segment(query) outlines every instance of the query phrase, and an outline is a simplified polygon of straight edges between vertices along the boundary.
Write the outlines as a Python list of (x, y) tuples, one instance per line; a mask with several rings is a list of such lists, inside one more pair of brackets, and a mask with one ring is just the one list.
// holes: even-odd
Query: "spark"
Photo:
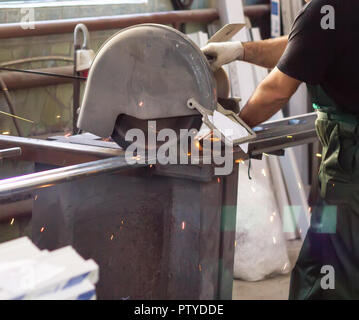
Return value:
[(237, 244), (237, 241), (235, 241), (234, 245), (236, 248)]
[(287, 136), (288, 139), (292, 139), (294, 137), (290, 135)]
[(221, 183), (221, 179), (219, 178), (217, 178), (218, 185), (219, 184)]
[(43, 226), (40, 230), (41, 234), (45, 229)]
[(62, 117), (59, 115), (57, 115), (56, 118), (59, 119)]
[(198, 266), (200, 272), (202, 272), (202, 268), (200, 263)]
[(36, 201), (38, 197), (38, 195), (35, 195), (34, 200)]
[(47, 185), (43, 185), (38, 188), (45, 188), (53, 186), (55, 184), (45, 184)]
[(121, 222), (122, 226), (124, 223), (123, 219)]
[(322, 154), (318, 153), (316, 155), (318, 158), (322, 158)]
[(10, 225), (13, 225), (14, 223), (14, 219), (13, 217), (10, 223)]
[(190, 156), (191, 156), (191, 153), (189, 151), (187, 155)]
[(266, 173), (265, 169), (261, 169), (263, 170), (261, 171), (264, 177), (266, 177)]
[(274, 216), (272, 216), (274, 215), (270, 216), (270, 222), (273, 222), (274, 220)]
[(276, 244), (276, 239), (273, 235), (273, 244)]
[(312, 207), (309, 207), (308, 210), (309, 213), (313, 212), (312, 211)]
[(64, 136), (67, 138), (73, 135), (70, 133), (66, 133)]
[(6, 131), (2, 132), (2, 135), (9, 135), (11, 133), (9, 131)]
[(111, 242), (113, 240), (114, 236), (114, 234), (112, 234), (110, 238)]
[(302, 189), (302, 187), (300, 183), (298, 183), (299, 190), (300, 189)]
[(185, 230), (186, 224), (186, 223), (184, 220), (181, 225), (181, 229), (184, 230)]
[(143, 107), (144, 106), (144, 102), (142, 101), (140, 101), (138, 105), (139, 107)]
[(288, 263), (285, 263), (285, 264), (282, 270), (284, 271), (284, 269), (285, 271), (288, 265)]
[(199, 149), (200, 149), (200, 143), (197, 141), (196, 140), (195, 146)]
[(243, 159), (239, 159), (235, 161), (237, 164), (244, 164), (245, 163)]
[(270, 156), (266, 153), (263, 153), (263, 155), (267, 156), (268, 157)]
[(152, 164), (148, 167), (152, 168), (154, 166)]

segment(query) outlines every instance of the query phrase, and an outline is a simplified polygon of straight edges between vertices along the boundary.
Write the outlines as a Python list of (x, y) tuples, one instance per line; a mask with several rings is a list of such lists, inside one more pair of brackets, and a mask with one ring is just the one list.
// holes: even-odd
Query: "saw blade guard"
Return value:
[(109, 137), (113, 132), (118, 117), (125, 115), (142, 120), (152, 120), (199, 115), (198, 111), (189, 109), (187, 105), (188, 98), (194, 98), (202, 105), (211, 110), (215, 110), (217, 103), (217, 92), (215, 79), (208, 62), (198, 46), (185, 35), (174, 29), (166, 26), (153, 24), (143, 24), (124, 29), (112, 36), (100, 49), (93, 62), (86, 85), (78, 122), (79, 128), (102, 137)]

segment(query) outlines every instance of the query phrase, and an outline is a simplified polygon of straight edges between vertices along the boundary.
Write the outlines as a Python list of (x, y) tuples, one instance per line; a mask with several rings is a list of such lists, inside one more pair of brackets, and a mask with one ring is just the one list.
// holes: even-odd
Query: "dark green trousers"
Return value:
[[(359, 299), (359, 157), (358, 146), (359, 137), (358, 123), (334, 120), (319, 111), (316, 126), (318, 136), (323, 146), (322, 161), (319, 174), (321, 193), (322, 198), (316, 207), (312, 209), (311, 226), (306, 237), (297, 262), (292, 272), (289, 299)], [(323, 283), (326, 272), (326, 266), (331, 266), (334, 271), (334, 288), (327, 288)]]

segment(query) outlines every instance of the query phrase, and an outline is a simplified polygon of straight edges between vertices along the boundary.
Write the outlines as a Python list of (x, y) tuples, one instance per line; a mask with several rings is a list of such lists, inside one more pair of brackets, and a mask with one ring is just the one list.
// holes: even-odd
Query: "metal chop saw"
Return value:
[[(78, 120), (78, 128), (104, 138), (111, 136), (116, 143), (125, 149), (129, 144), (125, 137), (129, 129), (141, 129), (147, 137), (150, 129), (148, 122), (156, 119), (156, 132), (166, 128), (174, 130), (179, 140), (181, 129), (206, 129), (221, 139), (224, 143), (236, 145), (253, 140), (257, 136), (238, 116), (238, 104), (229, 99), (229, 81), (223, 69), (213, 73), (205, 55), (201, 52), (200, 48), (185, 35), (170, 27), (154, 24), (141, 24), (124, 29), (114, 35), (101, 47), (94, 60), (90, 71)], [(227, 40), (240, 30), (243, 25), (227, 25), (209, 41)], [(146, 145), (138, 147), (150, 149), (146, 138)]]

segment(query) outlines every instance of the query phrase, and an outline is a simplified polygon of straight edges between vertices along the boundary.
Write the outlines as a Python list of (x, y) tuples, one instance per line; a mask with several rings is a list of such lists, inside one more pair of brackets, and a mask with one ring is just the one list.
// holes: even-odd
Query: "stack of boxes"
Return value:
[(0, 299), (5, 300), (90, 300), (96, 299), (95, 285), (99, 277), (99, 272), (98, 265), (92, 260), (85, 260), (70, 246), (66, 247), (50, 252), (46, 250), (39, 250), (29, 239), (25, 237), (0, 244)]

